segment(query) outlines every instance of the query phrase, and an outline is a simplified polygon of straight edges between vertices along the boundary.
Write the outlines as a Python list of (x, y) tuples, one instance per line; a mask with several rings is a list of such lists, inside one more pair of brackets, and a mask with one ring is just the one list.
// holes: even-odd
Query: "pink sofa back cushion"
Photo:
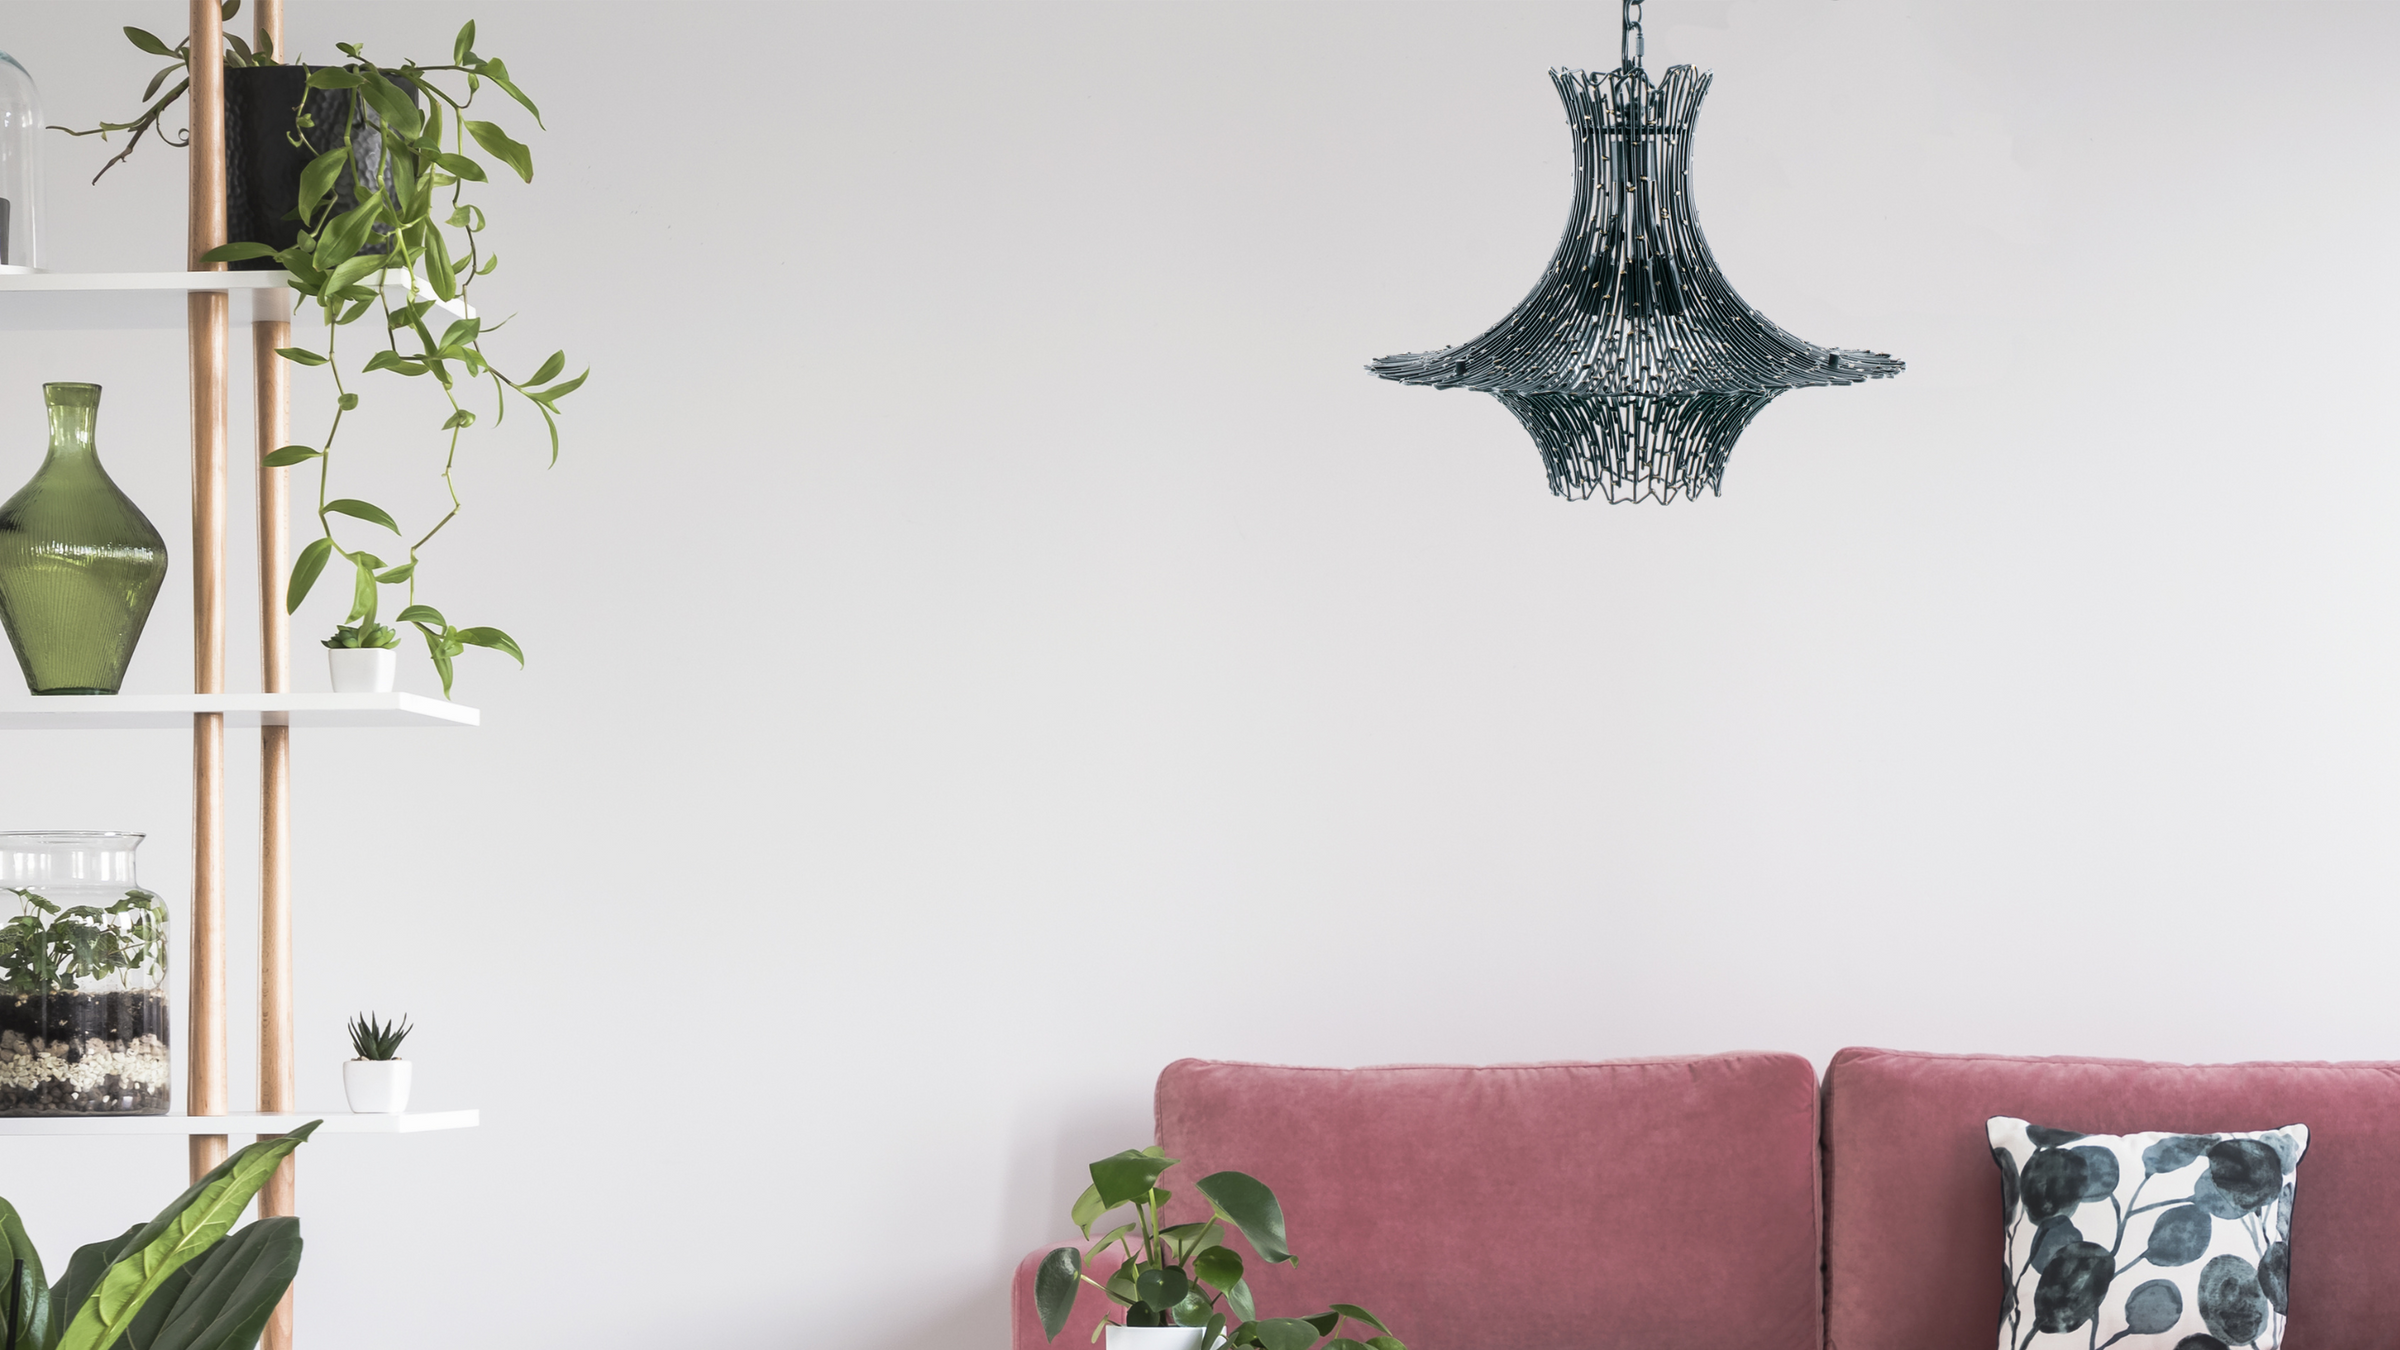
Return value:
[(2251, 1131), (2305, 1123), (2311, 1139), (2299, 1172), (2291, 1240), (2289, 1343), (2296, 1350), (2387, 1350), (2400, 1323), (2400, 1280), (2391, 1276), (2400, 1252), (2400, 1063), (2261, 1063), (2193, 1066), (2096, 1059), (1937, 1055), (1845, 1048), (1827, 1068), (1824, 1112), (1828, 1350), (1990, 1350), (1996, 1342), (2002, 1274), (1999, 1176), (1987, 1143), (1986, 1120), (1996, 1114), (2089, 1133)]
[(1298, 1267), (1251, 1268), (1260, 1316), (1313, 1314), (1340, 1300), (1375, 1310), (1412, 1350), (1548, 1350), (1611, 1344), (1652, 1349), (1822, 1350), (1815, 1074), (1804, 1058), (1748, 1052), (1688, 1058), (1496, 1067), (1405, 1066), (1342, 1070), (1183, 1060), (1168, 1066), (1157, 1083), (1157, 1138), (1178, 1166), (1172, 1218), (1204, 1218), (1191, 1183), (1219, 1169), (1249, 1172), (1283, 1200)]

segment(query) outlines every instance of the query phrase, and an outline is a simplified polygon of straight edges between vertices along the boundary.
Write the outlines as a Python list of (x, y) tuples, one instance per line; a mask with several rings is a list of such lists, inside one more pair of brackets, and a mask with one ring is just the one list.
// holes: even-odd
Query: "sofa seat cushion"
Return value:
[(1412, 1350), (1554, 1350), (1615, 1344), (1649, 1350), (1822, 1350), (1815, 1074), (1806, 1060), (1788, 1054), (1742, 1053), (1685, 1058), (1491, 1067), (1403, 1066), (1344, 1070), (1182, 1060), (1164, 1070), (1157, 1086), (1157, 1141), (1184, 1163), (1171, 1219), (1204, 1218), (1189, 1183), (1221, 1168), (1249, 1172), (1283, 1200), (1298, 1267), (1251, 1268), (1260, 1316), (1312, 1314), (1339, 1300), (1373, 1309)]
[(2261, 1132), (2306, 1123), (2308, 1178), (2290, 1212), (2289, 1344), (2307, 1350), (2378, 1350), (2400, 1326), (2400, 1282), (2389, 1275), (2400, 1250), (2400, 1063), (2271, 1063), (2184, 1065), (2117, 1060), (1925, 1054), (1846, 1048), (1829, 1064), (1823, 1088), (1828, 1350), (1988, 1350), (2003, 1316), (2002, 1189), (1986, 1127), (1991, 1116), (2011, 1116), (2088, 1134)]

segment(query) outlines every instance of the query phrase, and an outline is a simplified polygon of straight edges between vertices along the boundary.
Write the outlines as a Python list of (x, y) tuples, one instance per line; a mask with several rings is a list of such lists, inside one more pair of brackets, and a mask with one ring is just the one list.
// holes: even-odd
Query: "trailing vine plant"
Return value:
[[(483, 418), (468, 402), (484, 380), (491, 384), (490, 421), (501, 423), (512, 394), (532, 406), (546, 423), (553, 465), (560, 449), (557, 402), (583, 385), (589, 371), (565, 379), (566, 354), (556, 350), (524, 379), (511, 378), (483, 347), (488, 329), (470, 307), (470, 291), (500, 260), (484, 243), (488, 217), (464, 196), (467, 184), (490, 181), (483, 155), (531, 183), (532, 152), (495, 122), (467, 115), (487, 86), (499, 89), (543, 126), (538, 106), (514, 83), (503, 60), (474, 52), (475, 23), (459, 30), (449, 63), (380, 67), (357, 44), (337, 43), (345, 63), (309, 69), (306, 87), (337, 94), (341, 124), (318, 126), (306, 102), (295, 109), (290, 141), (311, 155), (298, 184), (296, 243), (282, 250), (257, 241), (235, 241), (203, 255), (208, 262), (270, 258), (290, 273), (292, 289), (315, 304), (326, 326), (325, 350), (279, 347), (283, 360), (325, 370), (335, 383), (335, 408), (320, 443), (279, 447), (264, 458), (270, 468), (316, 463), (318, 534), (294, 558), (286, 588), (286, 610), (294, 613), (337, 557), (351, 573), (351, 608), (327, 647), (395, 646), (399, 635), (378, 621), (382, 587), (402, 587), (402, 605), (392, 622), (415, 626), (449, 695), (455, 659), (473, 645), (525, 660), (518, 642), (495, 626), (458, 626), (417, 595), (423, 551), (464, 509), (457, 476), (463, 436)], [(338, 350), (340, 331), (372, 315), (383, 320), (372, 351), (354, 373), (432, 379), (446, 400), (440, 473), (448, 508), (413, 540), (389, 511), (367, 500), (332, 495), (333, 467), (344, 420), (362, 401)], [(394, 559), (344, 543), (335, 530), (338, 516), (390, 531), (403, 545)], [(152, 80), (151, 91), (188, 62), (188, 42), (172, 49), (150, 34), (127, 28), (128, 39), (144, 51), (178, 58)], [(180, 86), (155, 100), (136, 121), (94, 128), (142, 133), (181, 92)], [(380, 130), (382, 163), (359, 164), (353, 137), (363, 125)], [(228, 34), (228, 60), (247, 65), (276, 64), (274, 52), (250, 50)], [(225, 0), (227, 18), (239, 9), (239, 0)], [(427, 97), (421, 110), (409, 90)]]

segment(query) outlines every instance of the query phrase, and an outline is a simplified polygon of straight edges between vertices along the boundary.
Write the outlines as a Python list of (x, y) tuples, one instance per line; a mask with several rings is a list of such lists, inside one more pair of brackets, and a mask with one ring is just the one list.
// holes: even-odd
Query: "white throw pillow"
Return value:
[(2288, 1309), (2290, 1220), (2298, 1165), (2309, 1141), (2305, 1125), (2255, 1133), (2086, 1135), (1996, 1116), (1988, 1122), (1989, 1143), (2002, 1174), (2006, 1261), (1998, 1350), (2229, 1350), (2236, 1345), (2278, 1350)]

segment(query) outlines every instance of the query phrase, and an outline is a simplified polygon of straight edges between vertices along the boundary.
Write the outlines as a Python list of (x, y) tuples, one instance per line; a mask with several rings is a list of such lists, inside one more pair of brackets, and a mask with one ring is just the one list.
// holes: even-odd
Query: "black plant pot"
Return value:
[[(350, 90), (308, 89), (305, 79), (318, 66), (229, 67), (224, 71), (228, 242), (260, 242), (281, 251), (295, 244), (300, 225), (295, 216), (301, 172), (317, 155), (336, 144), (349, 113)], [(332, 195), (339, 211), (352, 208), (362, 196), (394, 187), (394, 172), (385, 155), (382, 119), (361, 99), (358, 124), (350, 134), (351, 162), (335, 183)], [(230, 262), (232, 270), (276, 270), (279, 266), (271, 257)], [(296, 115), (303, 101), (314, 126), (297, 130), (310, 144), (295, 146)], [(394, 71), (385, 73), (415, 103), (421, 103), (420, 91)], [(388, 252), (389, 243), (371, 236), (361, 253)]]

